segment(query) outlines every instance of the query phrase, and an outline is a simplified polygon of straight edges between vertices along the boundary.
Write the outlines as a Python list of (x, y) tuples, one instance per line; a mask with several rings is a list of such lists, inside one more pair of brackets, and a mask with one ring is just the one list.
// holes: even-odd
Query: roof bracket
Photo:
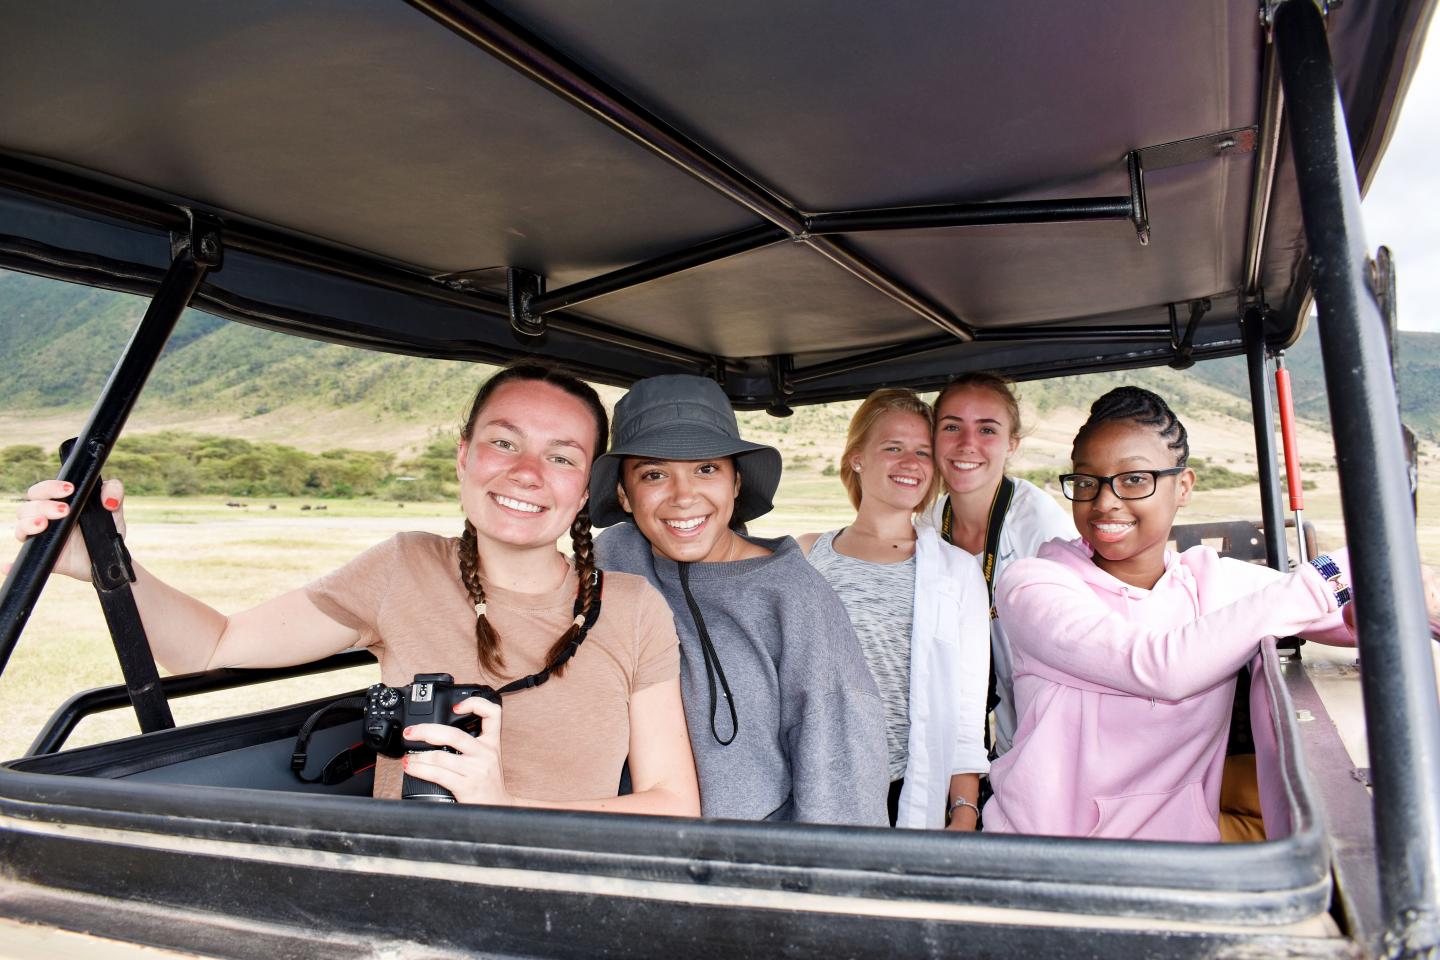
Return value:
[(1181, 370), (1191, 367), (1194, 363), (1192, 356), (1194, 340), (1201, 319), (1211, 308), (1211, 301), (1207, 298), (1190, 301), (1190, 316), (1183, 335), (1180, 333), (1176, 307), (1174, 303), (1168, 305), (1171, 329), (1171, 342), (1176, 355), (1169, 365), (1174, 369)]
[(223, 264), (223, 236), (221, 224), (218, 219), (186, 209), (185, 213), (189, 222), (188, 230), (184, 234), (171, 232), (171, 256), (172, 262), (188, 251), (195, 262), (210, 271), (219, 270)]
[[(1265, 31), (1267, 44), (1270, 41), (1273, 29), (1276, 12), (1280, 6), (1289, 0), (1259, 0), (1259, 16), (1262, 27)], [(1343, 4), (1343, 0), (1308, 0), (1316, 5), (1323, 16), (1328, 17), (1329, 13)]]
[(789, 377), (794, 368), (793, 355), (785, 354), (768, 357), (768, 362), (773, 401), (766, 407), (766, 412), (777, 419), (791, 416), (794, 412), (785, 399), (794, 393), (794, 387), (789, 382)]
[(542, 276), (521, 268), (509, 267), (506, 271), (507, 302), (511, 326), (521, 336), (533, 338), (540, 337), (547, 331), (547, 324), (543, 314), (532, 313), (531, 304), (545, 291), (545, 281)]
[(1148, 245), (1150, 237), (1150, 227), (1148, 217), (1148, 210), (1144, 188), (1143, 169), (1139, 152), (1131, 151), (1127, 157), (1127, 163), (1130, 181), (1131, 207), (1131, 221), (1136, 230), (1138, 240), (1141, 245)]

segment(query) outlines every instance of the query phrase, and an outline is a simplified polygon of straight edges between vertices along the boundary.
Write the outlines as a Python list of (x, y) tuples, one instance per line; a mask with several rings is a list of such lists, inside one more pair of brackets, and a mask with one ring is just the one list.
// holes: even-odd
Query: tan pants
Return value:
[(1228, 756), (1225, 762), (1221, 786), (1219, 824), (1221, 842), (1226, 843), (1258, 842), (1266, 839), (1260, 803), (1256, 771), (1256, 758), (1254, 754)]

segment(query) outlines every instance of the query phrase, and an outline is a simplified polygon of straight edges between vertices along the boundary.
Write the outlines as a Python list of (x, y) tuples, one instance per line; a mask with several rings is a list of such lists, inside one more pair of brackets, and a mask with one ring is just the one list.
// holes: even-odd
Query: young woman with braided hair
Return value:
[[(589, 469), (608, 441), (608, 418), (594, 390), (576, 379), (539, 365), (518, 365), (499, 372), (479, 389), (461, 433), (456, 463), (465, 528), (460, 539), (415, 532), (393, 536), (326, 577), (230, 617), (165, 584), (137, 564), (134, 592), (156, 659), (172, 671), (287, 665), (315, 660), (358, 645), (375, 653), (386, 685), (405, 686), (419, 673), (443, 673), (496, 687), (553, 667), (548, 681), (505, 695), (502, 708), (480, 697), (466, 700), (454, 709), (483, 719), (478, 737), (441, 724), (416, 725), (405, 736), (450, 749), (410, 754), (402, 762), (406, 775), (439, 784), (462, 802), (694, 816), (699, 813), (698, 789), (680, 694), (678, 645), (669, 605), (642, 577), (608, 574), (597, 591), (587, 503)], [(17, 538), (32, 537), (69, 508), (58, 499), (72, 492), (57, 480), (34, 485), (16, 520)], [(399, 796), (402, 761), (382, 757), (375, 773), (375, 796)], [(77, 531), (55, 570), (85, 580), (90, 566)], [(124, 532), (121, 484), (108, 480), (101, 498)], [(573, 566), (554, 544), (568, 528), (575, 554)], [(622, 767), (628, 759), (633, 793), (617, 797)], [(602, 610), (581, 636), (603, 593)], [(556, 663), (580, 639), (568, 661)]]
[(1345, 554), (1334, 552), (1287, 574), (1220, 556), (1204, 545), (1177, 554), (1166, 546), (1176, 513), (1187, 502), (1195, 482), (1185, 428), (1161, 397), (1137, 387), (1120, 387), (1099, 398), (1073, 442), (1073, 472), (1060, 477), (1081, 538), (1047, 542), (1035, 558), (1017, 561), (1001, 575), (996, 592), (998, 614), (1012, 645), (1018, 726), (1012, 749), (990, 765), (994, 795), (983, 810), (986, 831), (1180, 841), (1217, 841), (1219, 796), (1236, 673), (1256, 656), (1262, 637), (1298, 634), (1324, 643), (1354, 643), (1341, 608), (1350, 601)]

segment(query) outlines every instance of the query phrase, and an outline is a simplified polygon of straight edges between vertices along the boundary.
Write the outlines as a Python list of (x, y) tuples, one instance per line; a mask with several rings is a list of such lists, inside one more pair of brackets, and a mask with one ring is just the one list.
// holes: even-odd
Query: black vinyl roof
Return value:
[[(932, 387), (963, 369), (996, 368), (1020, 377), (1170, 362), (1197, 302), (1209, 300), (1192, 340), (1195, 358), (1240, 352), (1243, 305), (1261, 297), (1274, 311), (1273, 340), (1297, 337), (1307, 293), (1305, 246), (1288, 146), (1273, 134), (1279, 106), (1258, 0), (884, 4), (857, 2), (520, 0), (488, 6), (451, 0), (248, 0), (244, 2), (61, 0), (0, 7), (0, 266), (122, 289), (153, 291), (189, 209), (221, 219), (226, 260), (199, 291), (197, 307), (273, 329), (396, 352), (497, 361), (532, 352), (554, 356), (607, 383), (681, 370), (716, 375), (741, 407), (857, 396), (887, 382)], [(1435, 0), (1340, 5), (1329, 13), (1329, 36), (1362, 183), (1376, 166)], [(506, 301), (507, 274), (546, 311), (539, 339), (515, 332)], [(596, 296), (580, 283), (659, 258), (651, 280)], [(1138, 169), (1150, 236), (1144, 246), (1133, 174)], [(947, 225), (981, 218), (1043, 221)]]

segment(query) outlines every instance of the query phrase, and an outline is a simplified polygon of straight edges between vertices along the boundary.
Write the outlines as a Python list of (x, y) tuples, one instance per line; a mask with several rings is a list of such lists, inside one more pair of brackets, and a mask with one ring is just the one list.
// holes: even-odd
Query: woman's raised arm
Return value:
[(1166, 701), (1179, 701), (1208, 689), (1236, 672), (1257, 651), (1260, 637), (1292, 635), (1338, 610), (1334, 596), (1313, 568), (1283, 575), (1254, 592), (1170, 629), (1135, 621), (1110, 609), (1081, 578), (1052, 560), (1033, 558), (1015, 562), (1002, 576), (996, 593), (998, 614), (1017, 654), (1027, 662), (1027, 670), (1072, 687), (1077, 679), (1097, 688)]
[[(359, 639), (358, 632), (331, 619), (311, 602), (303, 589), (296, 589), (250, 609), (228, 617), (157, 578), (137, 562), (132, 590), (155, 660), (175, 674), (225, 667), (281, 666), (310, 662), (352, 647)], [(73, 486), (61, 480), (46, 480), (32, 486), (17, 511), (15, 535), (21, 542), (42, 532), (71, 508), (59, 499), (73, 493)], [(79, 530), (74, 529), (57, 563), (54, 572), (89, 582), (90, 564)], [(123, 485), (117, 480), (106, 481), (101, 491), (103, 506), (114, 513), (117, 529), (124, 536)]]

